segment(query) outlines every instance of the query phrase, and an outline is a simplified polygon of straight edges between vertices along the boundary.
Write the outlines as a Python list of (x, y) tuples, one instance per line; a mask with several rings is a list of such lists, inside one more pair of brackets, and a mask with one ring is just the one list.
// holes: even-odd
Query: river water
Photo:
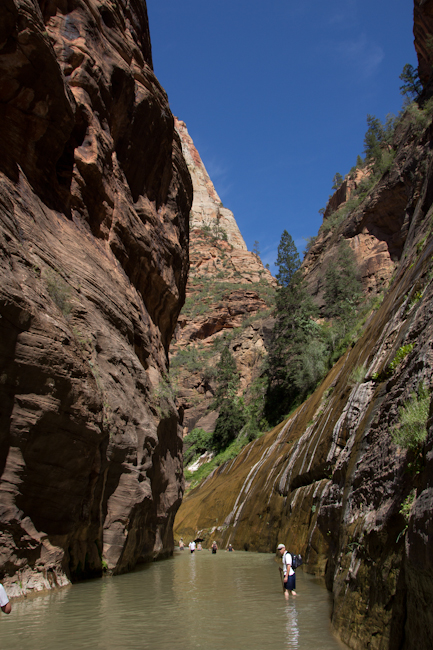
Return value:
[(149, 564), (130, 574), (82, 583), (49, 594), (12, 603), (13, 610), (9, 617), (1, 613), (0, 628), (0, 646), (6, 650), (197, 650), (340, 650), (347, 647), (335, 640), (329, 622), (331, 602), (326, 588), (298, 568), (297, 573), (297, 596), (286, 601), (283, 595), (278, 568), (273, 555), (237, 551), (232, 553), (220, 551), (215, 555), (206, 550), (198, 551), (193, 555), (187, 549), (164, 561)]

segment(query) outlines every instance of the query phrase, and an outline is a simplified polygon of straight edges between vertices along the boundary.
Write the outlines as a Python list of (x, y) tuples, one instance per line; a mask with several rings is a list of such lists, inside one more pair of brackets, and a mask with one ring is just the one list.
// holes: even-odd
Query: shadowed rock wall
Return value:
[(11, 596), (102, 573), (102, 561), (116, 574), (173, 549), (172, 523), (183, 493), (182, 446), (175, 407), (164, 380), (169, 345), (184, 298), (188, 267), (188, 216), (192, 201), (192, 186), (165, 93), (153, 73), (145, 0), (5, 0), (0, 6), (0, 423), (0, 564)]

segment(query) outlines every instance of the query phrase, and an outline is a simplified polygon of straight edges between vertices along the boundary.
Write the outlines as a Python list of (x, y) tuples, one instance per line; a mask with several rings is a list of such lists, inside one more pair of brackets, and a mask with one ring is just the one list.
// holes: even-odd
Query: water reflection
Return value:
[(61, 647), (67, 650), (118, 650), (123, 647), (132, 650), (185, 650), (262, 650), (267, 647), (276, 650), (335, 650), (342, 647), (331, 634), (329, 623), (329, 596), (324, 588), (298, 570), (297, 575), (297, 597), (286, 601), (282, 592), (278, 569), (272, 556), (242, 552), (213, 554), (204, 551), (198, 554), (179, 553), (172, 559), (147, 566), (132, 574), (79, 584), (55, 593), (14, 603), (12, 615), (1, 619), (1, 647), (10, 650), (57, 650)]
[(287, 619), (286, 623), (287, 641), (287, 648), (290, 650), (298, 650), (300, 646), (299, 645), (299, 637), (298, 616), (295, 604), (287, 604), (286, 611)]

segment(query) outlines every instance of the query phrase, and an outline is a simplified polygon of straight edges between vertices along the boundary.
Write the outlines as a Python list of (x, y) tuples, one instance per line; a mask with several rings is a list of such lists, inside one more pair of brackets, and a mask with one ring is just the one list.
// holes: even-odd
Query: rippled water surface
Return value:
[(197, 649), (216, 650), (337, 650), (345, 647), (332, 636), (329, 623), (330, 603), (328, 592), (311, 577), (297, 569), (297, 597), (286, 601), (283, 595), (278, 568), (273, 555), (239, 552), (230, 553), (219, 551), (215, 556), (208, 551), (197, 552), (193, 555), (185, 551), (176, 553), (172, 559), (147, 565), (135, 573), (75, 585), (55, 593), (12, 603), (13, 611), (9, 616), (2, 614), (0, 624), (1, 648), (9, 650), (73, 650), (90, 649), (113, 650), (193, 650)]

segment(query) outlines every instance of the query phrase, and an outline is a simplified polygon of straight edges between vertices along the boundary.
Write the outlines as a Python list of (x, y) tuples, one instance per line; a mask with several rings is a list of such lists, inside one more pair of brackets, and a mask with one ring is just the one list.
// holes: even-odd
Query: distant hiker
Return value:
[(8, 598), (5, 590), (2, 584), (0, 584), (0, 605), (1, 609), (4, 613), (9, 614), (11, 611), (11, 605)]
[(211, 550), (213, 554), (217, 554), (216, 553), (218, 549), (218, 547), (216, 541), (213, 541), (212, 545), (210, 550)]
[(193, 539), (189, 544), (189, 546), (191, 554), (193, 554), (195, 551), (196, 547), (196, 543)]
[(289, 591), (292, 595), (296, 596), (296, 577), (295, 572), (292, 567), (292, 558), (291, 554), (286, 551), (285, 545), (281, 543), (278, 545), (277, 550), (279, 551), (282, 558), (283, 566), (283, 573), (284, 577), (283, 582), (283, 588), (286, 599), (289, 597)]
[(200, 551), (202, 550), (202, 546), (201, 542), (198, 542), (197, 546), (197, 550)]
[(184, 550), (185, 547), (183, 539), (184, 538), (180, 538), (179, 545), (179, 550)]
[(234, 550), (231, 544), (229, 544), (226, 550), (226, 552), (233, 552)]

